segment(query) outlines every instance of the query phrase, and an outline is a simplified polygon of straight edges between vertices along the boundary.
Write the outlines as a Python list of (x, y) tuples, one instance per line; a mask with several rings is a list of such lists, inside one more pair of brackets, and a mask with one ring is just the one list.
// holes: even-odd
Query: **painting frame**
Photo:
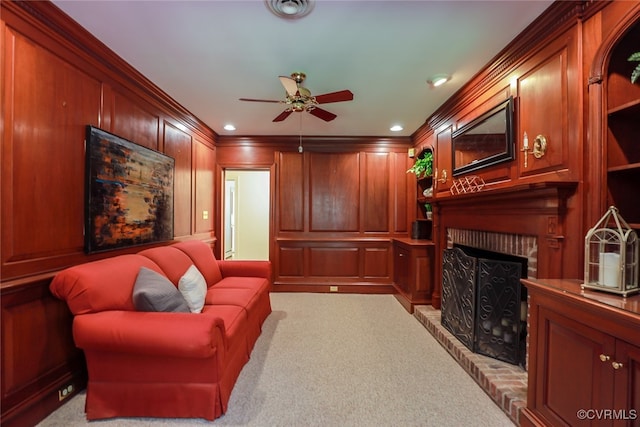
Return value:
[(93, 126), (87, 124), (85, 146), (85, 200), (84, 249), (87, 254), (173, 240), (174, 236), (174, 188), (175, 160), (165, 154), (143, 146)]

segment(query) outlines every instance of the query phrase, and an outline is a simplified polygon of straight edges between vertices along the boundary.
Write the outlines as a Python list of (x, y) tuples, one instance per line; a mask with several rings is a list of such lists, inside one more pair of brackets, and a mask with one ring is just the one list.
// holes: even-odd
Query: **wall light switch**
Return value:
[(203, 210), (202, 215), (202, 219), (207, 220), (209, 216), (209, 212), (207, 210)]

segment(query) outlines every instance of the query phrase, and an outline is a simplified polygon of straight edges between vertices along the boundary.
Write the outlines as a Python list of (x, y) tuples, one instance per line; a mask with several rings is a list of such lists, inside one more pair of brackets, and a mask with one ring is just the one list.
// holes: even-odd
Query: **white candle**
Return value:
[(620, 267), (620, 255), (616, 253), (605, 252), (600, 254), (599, 283), (601, 286), (613, 287), (619, 287)]
[(528, 136), (526, 132), (524, 133), (523, 142), (523, 148), (528, 150), (529, 146)]

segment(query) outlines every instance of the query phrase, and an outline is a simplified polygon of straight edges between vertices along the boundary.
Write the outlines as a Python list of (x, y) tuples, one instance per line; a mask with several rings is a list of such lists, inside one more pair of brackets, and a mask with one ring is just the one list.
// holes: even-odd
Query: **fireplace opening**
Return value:
[(521, 285), (520, 278), (527, 278), (527, 258), (455, 244), (452, 248), (445, 250), (443, 254), (443, 265), (441, 319), (441, 324), (471, 351), (526, 368), (526, 329), (527, 301), (526, 288)]

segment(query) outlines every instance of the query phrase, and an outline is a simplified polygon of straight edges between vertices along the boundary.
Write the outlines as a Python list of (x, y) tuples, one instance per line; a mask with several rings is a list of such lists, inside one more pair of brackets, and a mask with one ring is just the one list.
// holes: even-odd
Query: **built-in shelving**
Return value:
[(611, 205), (616, 206), (619, 210), (621, 216), (635, 229), (640, 230), (640, 205), (637, 201), (638, 189), (640, 185), (640, 131), (640, 82), (632, 83), (630, 77), (636, 63), (628, 61), (629, 56), (640, 49), (636, 41), (640, 38), (640, 23), (636, 23), (621, 39), (614, 48), (609, 64), (607, 78), (607, 102), (606, 166), (605, 164), (607, 206), (602, 206), (602, 210)]
[(611, 167), (607, 169), (609, 173), (614, 173), (618, 172), (620, 173), (631, 172), (635, 172), (640, 171), (640, 162), (638, 163), (632, 163), (624, 165)]
[(632, 101), (624, 103), (624, 104), (610, 108), (608, 112), (608, 116), (625, 115), (634, 115), (637, 119), (637, 116), (640, 112), (640, 98)]

